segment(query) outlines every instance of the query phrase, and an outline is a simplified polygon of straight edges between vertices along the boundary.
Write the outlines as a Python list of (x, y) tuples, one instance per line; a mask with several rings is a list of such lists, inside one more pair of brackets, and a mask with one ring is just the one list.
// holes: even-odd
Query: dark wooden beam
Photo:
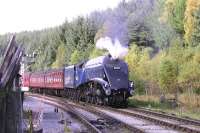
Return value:
[(23, 52), (22, 54), (23, 50), (22, 47), (17, 44), (15, 40), (15, 36), (13, 35), (10, 40), (7, 47), (3, 57), (3, 61), (0, 67), (0, 133), (22, 133), (22, 110), (21, 93), (19, 83), (19, 77), (20, 63), (22, 58)]

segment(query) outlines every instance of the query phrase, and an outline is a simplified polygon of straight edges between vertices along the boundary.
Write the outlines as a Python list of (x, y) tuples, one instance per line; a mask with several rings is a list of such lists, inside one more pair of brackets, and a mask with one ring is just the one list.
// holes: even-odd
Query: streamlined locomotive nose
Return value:
[(111, 89), (117, 90), (118, 89), (127, 89), (129, 88), (128, 84), (129, 86), (128, 73), (128, 66), (123, 61), (119, 60), (112, 60), (112, 62), (108, 64), (105, 64), (104, 66), (107, 77), (108, 80), (110, 85)]

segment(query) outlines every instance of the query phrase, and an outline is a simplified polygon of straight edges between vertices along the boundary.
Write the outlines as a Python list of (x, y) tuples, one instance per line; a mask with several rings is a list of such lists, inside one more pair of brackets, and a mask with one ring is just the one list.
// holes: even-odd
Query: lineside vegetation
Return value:
[[(111, 20), (117, 20), (114, 22), (121, 22), (127, 26), (127, 31), (126, 38), (120, 38), (121, 43), (126, 42), (128, 37), (129, 52), (125, 59), (129, 66), (130, 81), (131, 80), (135, 81), (137, 95), (155, 96), (166, 95), (172, 95), (183, 104), (180, 104), (185, 107), (196, 108), (200, 108), (200, 24), (200, 0), (141, 0), (131, 0), (127, 2), (123, 1), (115, 8), (102, 11), (95, 11), (91, 13), (86, 17), (80, 16), (70, 22), (66, 20), (63, 24), (57, 27), (46, 29), (39, 31), (17, 33), (17, 40), (23, 43), (27, 53), (31, 53), (35, 52), (37, 55), (33, 64), (29, 67), (29, 71), (44, 70), (51, 68), (57, 68), (80, 62), (106, 53), (106, 51), (102, 51), (95, 48), (95, 43), (100, 37), (104, 37), (105, 33), (111, 34), (111, 38), (113, 33), (109, 33), (111, 28), (124, 28), (122, 27), (109, 27), (113, 24)], [(0, 53), (3, 53), (5, 46), (9, 34), (0, 36)]]

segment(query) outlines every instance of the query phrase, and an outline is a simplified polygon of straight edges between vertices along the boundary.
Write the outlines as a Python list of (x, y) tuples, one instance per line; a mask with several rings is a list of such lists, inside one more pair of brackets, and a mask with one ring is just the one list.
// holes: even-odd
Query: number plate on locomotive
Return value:
[(120, 67), (114, 67), (114, 70), (120, 70)]

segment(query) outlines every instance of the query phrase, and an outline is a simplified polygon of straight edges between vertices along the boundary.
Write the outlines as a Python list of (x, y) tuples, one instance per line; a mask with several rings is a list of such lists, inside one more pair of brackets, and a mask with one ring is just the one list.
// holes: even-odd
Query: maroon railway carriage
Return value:
[(56, 69), (45, 72), (45, 86), (46, 88), (57, 89), (64, 89), (64, 79), (63, 81), (64, 74), (63, 69), (57, 69), (55, 70)]
[(35, 88), (45, 88), (45, 84), (44, 80), (45, 76), (45, 73), (41, 72), (36, 72), (38, 73), (31, 73), (30, 78), (30, 86), (28, 86), (34, 89)]
[(29, 87), (34, 90), (35, 89), (42, 89), (46, 88), (59, 90), (57, 89), (64, 89), (64, 82), (63, 78), (64, 74), (63, 69), (53, 69), (55, 70), (51, 70), (44, 72), (30, 73), (26, 73), (24, 74), (22, 80), (23, 78), (23, 86), (25, 87)]
[(30, 85), (30, 73), (24, 73), (22, 77), (22, 83), (23, 87), (29, 87)]

